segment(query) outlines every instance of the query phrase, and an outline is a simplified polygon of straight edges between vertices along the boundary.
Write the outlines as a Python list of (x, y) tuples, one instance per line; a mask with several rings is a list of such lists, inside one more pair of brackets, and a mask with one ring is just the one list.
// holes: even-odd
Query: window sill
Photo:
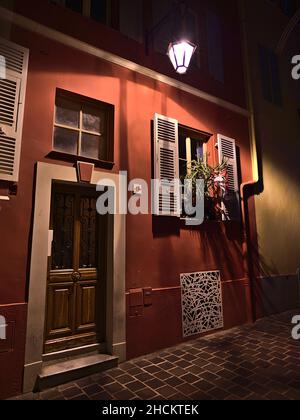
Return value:
[(182, 226), (188, 228), (196, 228), (200, 226), (206, 226), (206, 225), (210, 226), (217, 225), (239, 224), (242, 222), (239, 220), (220, 220), (204, 219), (204, 221), (199, 225), (188, 225), (186, 222), (190, 220), (190, 221), (194, 221), (194, 219), (190, 219), (185, 217), (181, 217), (180, 220)]
[(113, 169), (114, 165), (115, 167), (115, 162), (105, 161), (89, 158), (87, 158), (82, 156), (74, 155), (62, 152), (56, 151), (51, 151), (46, 157), (48, 158), (70, 162), (75, 163), (79, 161), (94, 164), (96, 168)]

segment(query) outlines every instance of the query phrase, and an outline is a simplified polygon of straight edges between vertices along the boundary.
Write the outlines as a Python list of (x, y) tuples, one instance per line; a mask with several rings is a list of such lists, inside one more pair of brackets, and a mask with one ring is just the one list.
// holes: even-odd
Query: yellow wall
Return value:
[(256, 208), (259, 249), (263, 271), (262, 275), (283, 274), (294, 274), (300, 266), (300, 117), (299, 113), (300, 105), (300, 82), (292, 79), (291, 75), (292, 67), (291, 60), (294, 55), (300, 54), (300, 33), (299, 29), (292, 34), (283, 52), (279, 58), (283, 104), (281, 108), (264, 100), (262, 93), (258, 46), (260, 44), (275, 51), (281, 36), (289, 20), (281, 11), (268, 0), (253, 0), (250, 2), (246, 1), (246, 18), (252, 87), (255, 113), (257, 138), (262, 148), (264, 190), (256, 199)]

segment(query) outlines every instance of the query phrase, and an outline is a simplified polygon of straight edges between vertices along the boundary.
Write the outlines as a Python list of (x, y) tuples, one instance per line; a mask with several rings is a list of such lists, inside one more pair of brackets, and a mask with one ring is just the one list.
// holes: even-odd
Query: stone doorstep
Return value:
[(41, 391), (50, 388), (88, 376), (108, 370), (118, 366), (118, 357), (102, 354), (98, 354), (96, 355), (91, 355), (71, 360), (50, 364), (42, 368), (42, 371), (38, 378), (35, 391)]

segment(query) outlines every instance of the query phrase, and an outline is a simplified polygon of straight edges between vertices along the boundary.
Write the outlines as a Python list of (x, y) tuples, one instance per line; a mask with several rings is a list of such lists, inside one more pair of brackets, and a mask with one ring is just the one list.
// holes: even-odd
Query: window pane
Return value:
[(203, 143), (199, 141), (192, 139), (191, 140), (191, 151), (192, 157), (191, 155), (192, 160), (204, 159), (203, 158)]
[(104, 123), (103, 125), (104, 119), (104, 114), (97, 110), (89, 109), (85, 109), (83, 113), (83, 123), (82, 121), (83, 126), (83, 130), (91, 131), (99, 134), (103, 134), (103, 129)]
[(97, 21), (106, 24), (107, 22), (107, 0), (91, 0), (91, 18), (92, 18)]
[(75, 208), (75, 197), (74, 195), (59, 193), (55, 193), (53, 198), (54, 202), (52, 220), (53, 218), (53, 229), (54, 233), (52, 247), (52, 270), (65, 269), (71, 269), (73, 266), (73, 247), (74, 241), (73, 232)]
[(96, 199), (93, 197), (81, 197), (80, 202), (80, 223), (81, 227), (80, 236), (80, 268), (89, 268), (97, 266), (97, 222)]
[(72, 10), (77, 12), (82, 13), (82, 0), (66, 0), (66, 7)]
[(60, 124), (68, 126), (75, 128), (79, 128), (79, 118), (80, 112), (79, 107), (78, 105), (68, 101), (58, 98), (56, 102), (56, 113), (55, 120), (57, 124)]
[(62, 128), (58, 127), (55, 127), (54, 134), (54, 149), (62, 152), (77, 155), (78, 133), (77, 131)]
[(82, 133), (81, 148), (81, 154), (82, 156), (91, 158), (96, 159), (103, 158), (103, 156), (100, 157), (99, 149), (100, 147), (100, 141), (102, 144), (103, 140), (102, 141), (101, 137), (88, 134), (84, 133)]
[(180, 133), (179, 138), (179, 158), (182, 159), (187, 159), (186, 146), (186, 135), (181, 135)]

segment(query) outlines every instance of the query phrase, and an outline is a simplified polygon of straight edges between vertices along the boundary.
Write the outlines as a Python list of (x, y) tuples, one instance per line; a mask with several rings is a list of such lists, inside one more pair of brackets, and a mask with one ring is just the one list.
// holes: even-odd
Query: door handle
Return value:
[(81, 275), (78, 271), (74, 271), (71, 276), (72, 280), (75, 282), (76, 282), (80, 281), (81, 277)]

